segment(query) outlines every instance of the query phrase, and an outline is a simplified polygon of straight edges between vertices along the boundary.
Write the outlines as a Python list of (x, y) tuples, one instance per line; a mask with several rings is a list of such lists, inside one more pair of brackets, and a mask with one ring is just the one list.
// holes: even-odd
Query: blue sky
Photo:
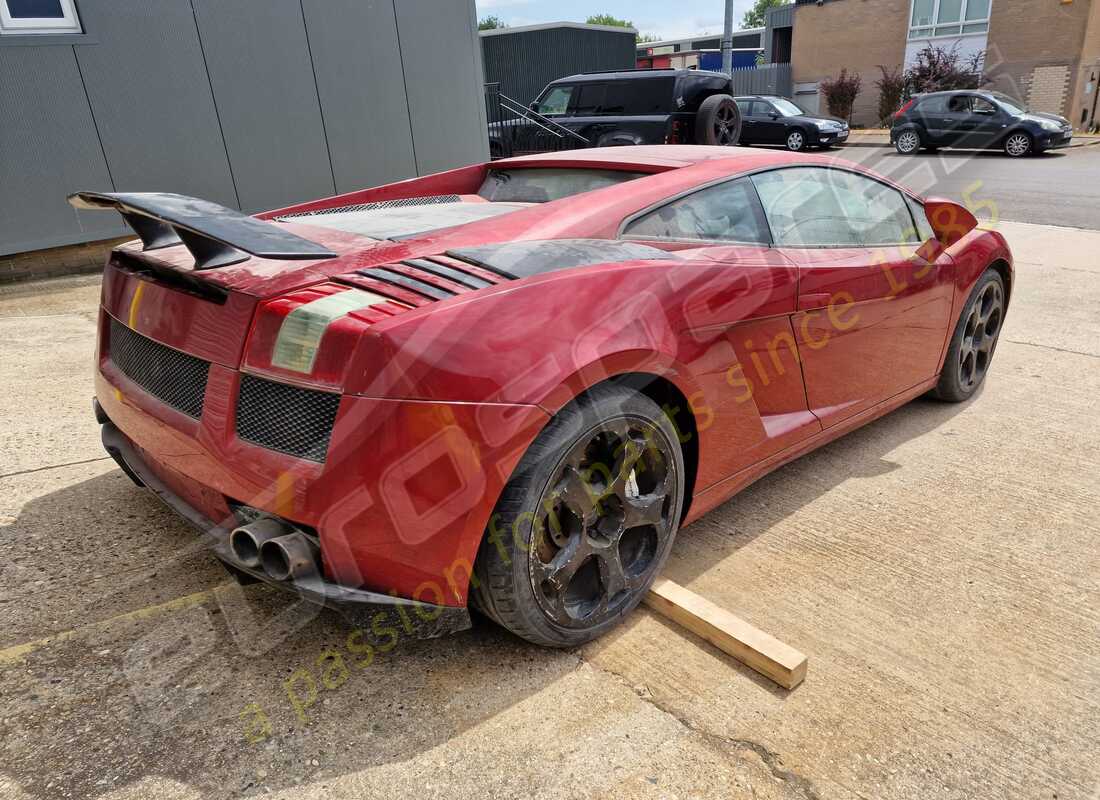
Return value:
[[(515, 26), (558, 21), (572, 21), (583, 22), (590, 14), (605, 13), (633, 21), (640, 32), (657, 35), (664, 39), (684, 38), (703, 33), (721, 34), (724, 17), (724, 0), (476, 0), (479, 18), (491, 14), (501, 17), (508, 25)], [(735, 29), (739, 27), (742, 16), (753, 4), (752, 0), (735, 0), (734, 9)]]

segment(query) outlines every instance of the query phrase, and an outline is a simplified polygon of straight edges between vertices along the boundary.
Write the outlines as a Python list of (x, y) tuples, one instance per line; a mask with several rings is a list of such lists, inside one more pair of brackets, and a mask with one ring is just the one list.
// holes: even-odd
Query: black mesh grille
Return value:
[(209, 370), (209, 363), (156, 342), (132, 330), (112, 318), (110, 324), (109, 358), (120, 371), (150, 394), (168, 405), (196, 419), (201, 418)]
[(461, 202), (461, 198), (458, 194), (405, 198), (316, 210), (315, 211), (293, 212), (278, 216), (276, 220), (283, 220), (340, 213), (357, 212), (399, 207), (430, 205)]
[(240, 438), (266, 448), (309, 460), (324, 462), (340, 400), (340, 395), (300, 388), (246, 375), (242, 377), (236, 417), (236, 431)]

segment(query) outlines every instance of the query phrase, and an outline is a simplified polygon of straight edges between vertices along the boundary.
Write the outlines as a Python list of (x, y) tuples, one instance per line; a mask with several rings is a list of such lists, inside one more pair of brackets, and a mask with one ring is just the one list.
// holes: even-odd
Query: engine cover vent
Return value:
[(368, 211), (382, 209), (454, 203), (461, 202), (461, 198), (458, 194), (406, 198), (328, 208), (310, 211), (296, 212), (281, 215), (275, 219), (279, 221), (305, 217), (321, 216), (329, 214)]

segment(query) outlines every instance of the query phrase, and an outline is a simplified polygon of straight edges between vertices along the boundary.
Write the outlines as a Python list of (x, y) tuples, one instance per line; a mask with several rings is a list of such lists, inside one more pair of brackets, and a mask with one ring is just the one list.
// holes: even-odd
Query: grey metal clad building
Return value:
[(552, 80), (584, 72), (632, 69), (635, 65), (636, 30), (630, 28), (563, 22), (481, 31), (481, 41), (486, 83), (501, 83), (501, 92), (523, 103), (530, 103)]
[(117, 215), (73, 211), (64, 198), (73, 191), (169, 191), (202, 197), (250, 213), (475, 162), (488, 157), (481, 59), (473, 0), (0, 0), (0, 256), (127, 235)]

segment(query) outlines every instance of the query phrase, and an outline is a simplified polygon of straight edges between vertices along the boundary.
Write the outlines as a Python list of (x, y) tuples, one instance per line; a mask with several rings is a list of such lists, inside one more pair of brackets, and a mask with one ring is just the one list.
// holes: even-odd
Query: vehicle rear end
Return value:
[[(251, 255), (220, 267), (203, 267), (200, 260), (220, 243), (180, 226), (177, 231), (188, 246), (159, 246), (148, 225), (175, 226), (141, 216), (125, 205), (119, 209), (146, 240), (117, 247), (105, 267), (97, 338), (95, 411), (106, 449), (135, 482), (146, 487), (206, 535), (205, 543), (241, 581), (264, 580), (341, 611), (361, 625), (378, 614), (408, 616), (416, 609), (433, 611), (413, 617), (419, 635), (438, 635), (468, 626), (464, 589), (448, 591), (445, 585), (421, 603), (410, 598), (432, 558), (410, 562), (418, 542), (397, 542), (392, 551), (398, 563), (412, 563), (404, 573), (379, 556), (365, 563), (362, 554), (372, 543), (348, 543), (347, 530), (368, 528), (378, 502), (370, 459), (380, 451), (379, 439), (391, 423), (400, 426), (410, 407), (349, 390), (352, 373), (364, 374), (360, 344), (378, 326), (440, 298), (447, 298), (504, 280), (470, 265), (449, 266), (424, 259), (423, 269), (393, 264), (378, 281), (369, 269), (340, 278), (361, 262), (359, 254), (381, 242), (342, 230), (303, 224), (291, 216), (276, 224), (247, 219), (289, 235), (308, 236), (316, 258), (307, 250), (288, 259)], [(231, 220), (218, 229), (213, 222), (203, 228), (232, 240)], [(471, 202), (468, 209), (481, 211), (493, 204)], [(429, 404), (412, 405), (413, 413)]]

